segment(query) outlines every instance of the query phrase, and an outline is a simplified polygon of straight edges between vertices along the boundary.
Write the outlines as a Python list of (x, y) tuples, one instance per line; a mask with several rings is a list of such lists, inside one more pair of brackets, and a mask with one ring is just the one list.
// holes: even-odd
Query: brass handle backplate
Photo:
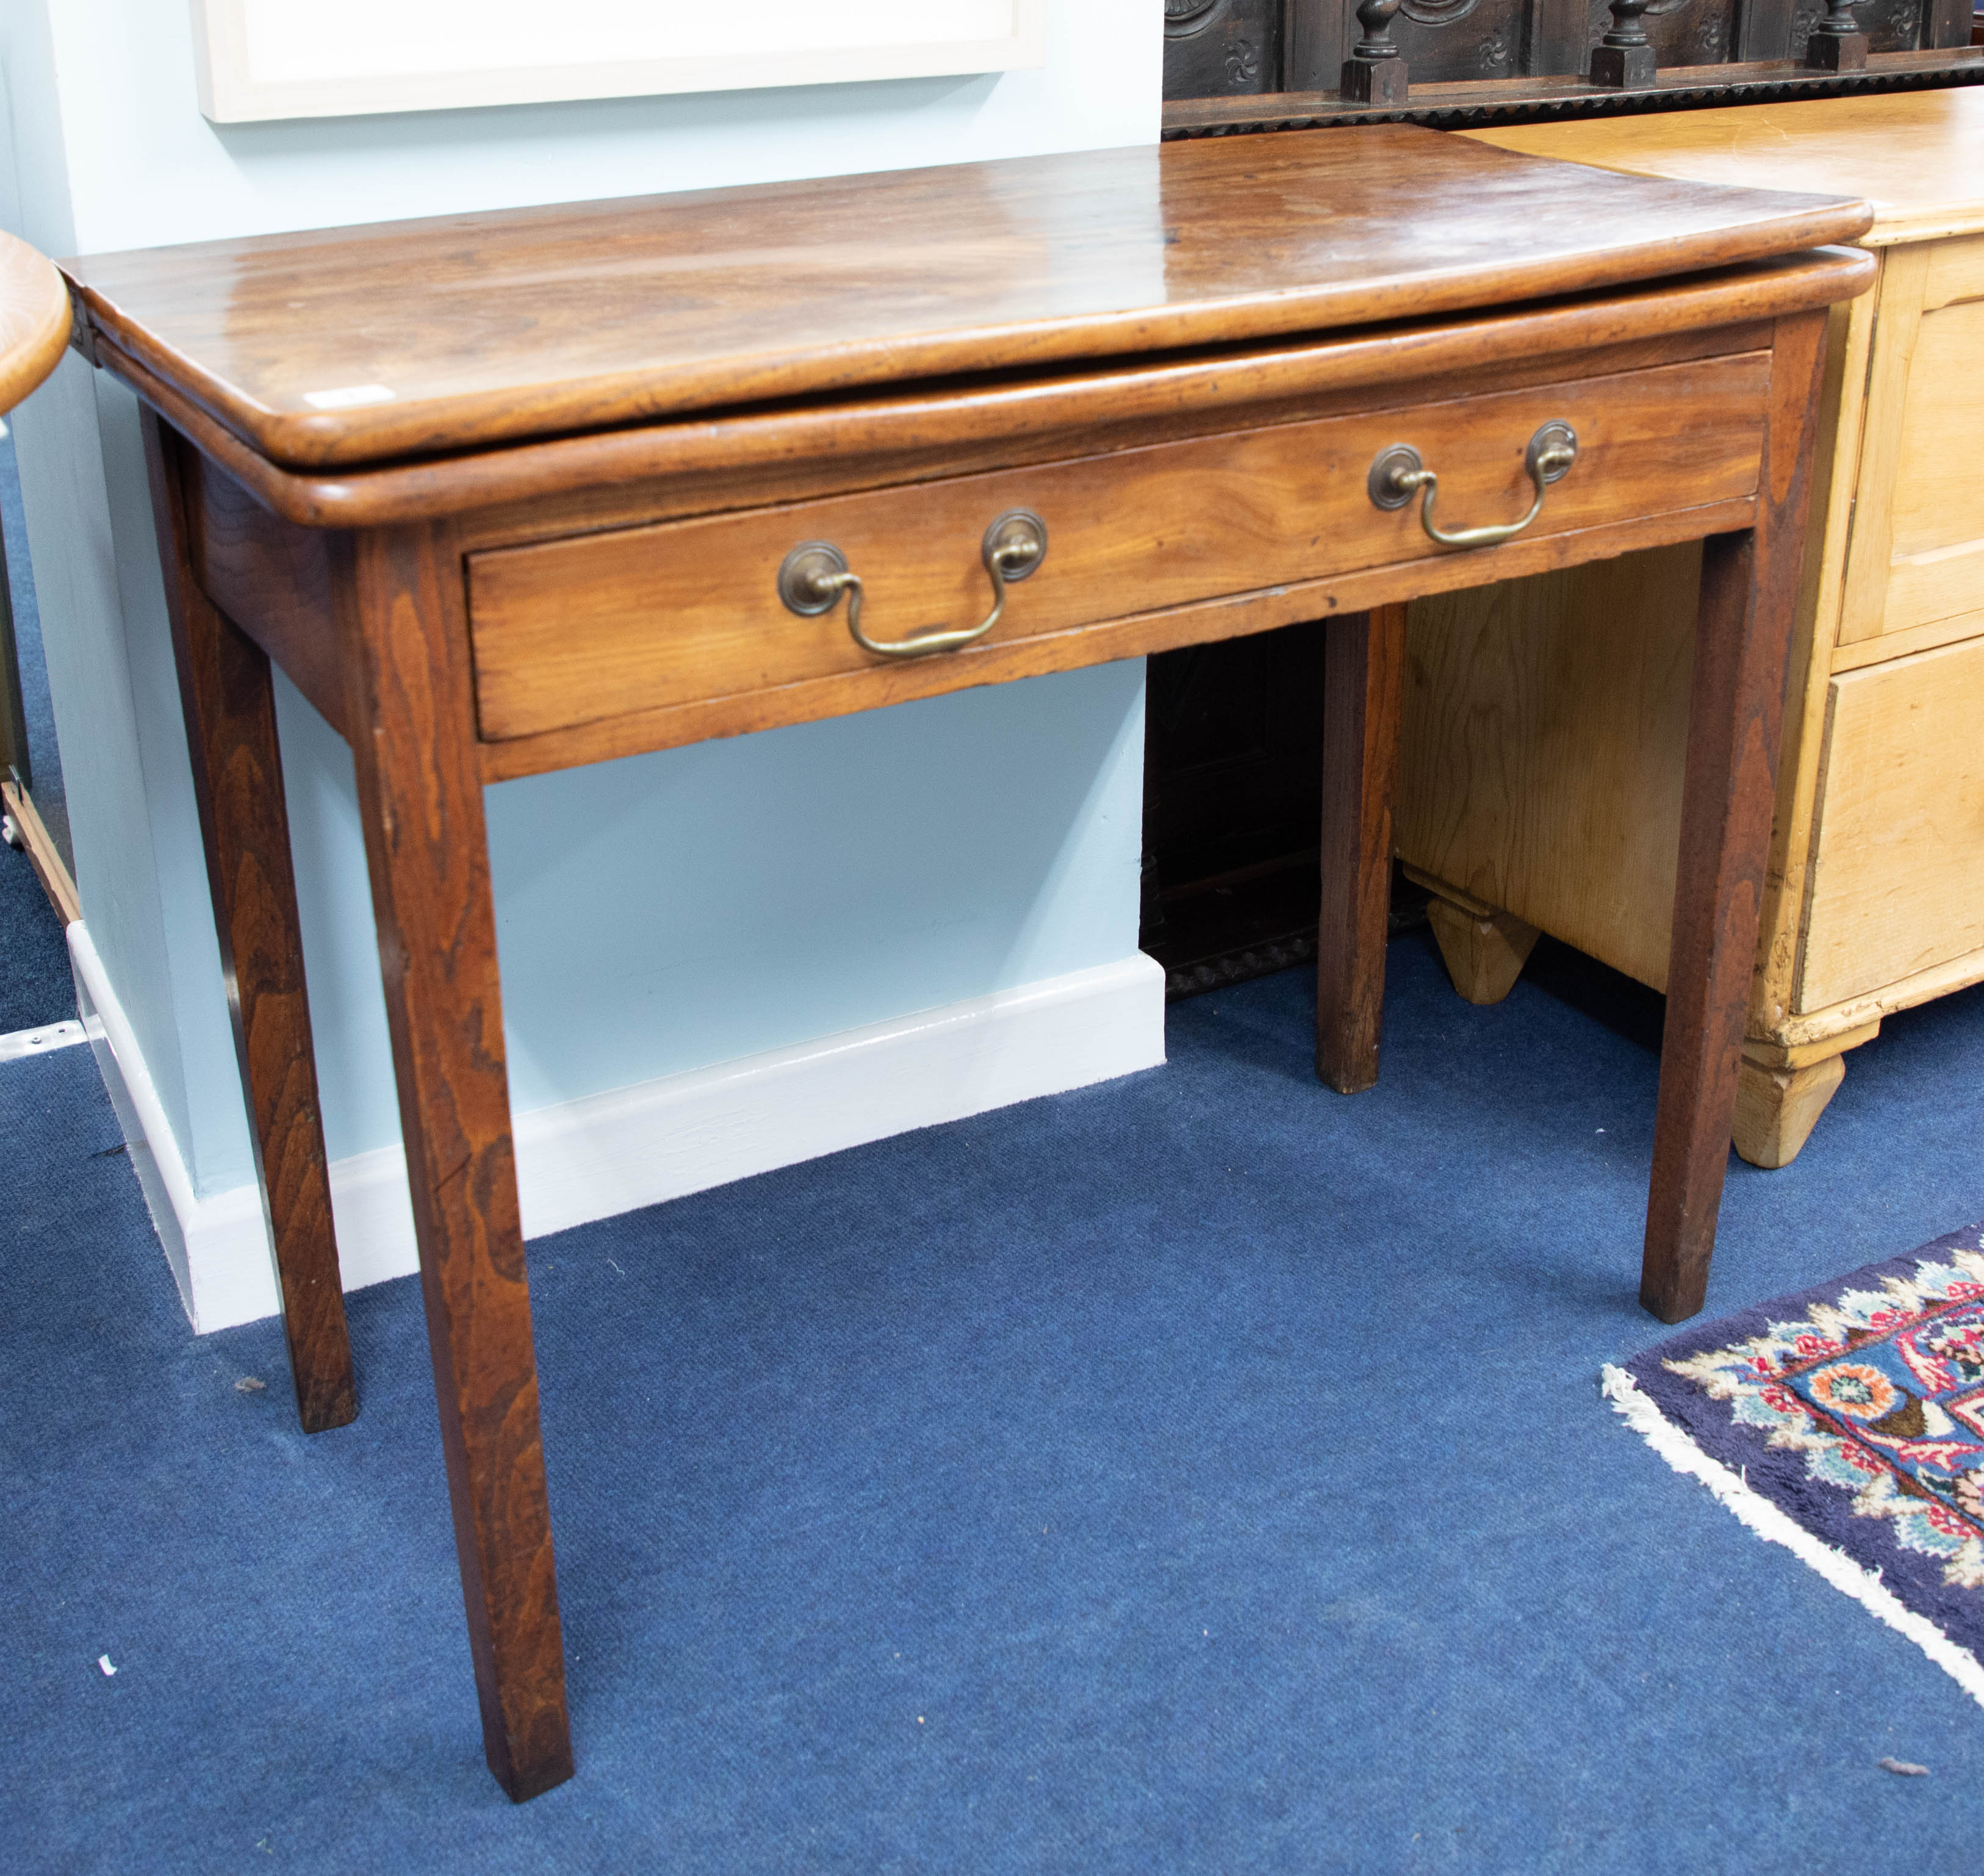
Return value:
[(1433, 514), (1438, 477), (1411, 445), (1394, 444), (1381, 451), (1372, 465), (1366, 484), (1371, 501), (1382, 510), (1402, 509), (1423, 490), (1420, 518), (1426, 534), (1439, 545), (1454, 548), (1487, 546), (1506, 541), (1526, 529), (1541, 513), (1547, 486), (1567, 474), (1576, 460), (1579, 444), (1570, 424), (1554, 419), (1542, 425), (1530, 439), (1525, 455), (1525, 468), (1535, 488), (1535, 497), (1527, 512), (1516, 521), (1446, 531), (1436, 524)]
[(1027, 577), (1043, 561), (1047, 547), (1045, 524), (1031, 511), (1013, 510), (1000, 516), (989, 526), (981, 541), (981, 558), (990, 580), (994, 601), (988, 615), (975, 627), (951, 628), (935, 626), (897, 641), (872, 640), (862, 628), (861, 617), (864, 591), (861, 578), (850, 569), (845, 556), (834, 544), (822, 541), (805, 542), (791, 551), (780, 568), (777, 584), (779, 598), (790, 611), (806, 617), (832, 610), (843, 591), (850, 595), (848, 622), (851, 636), (863, 649), (884, 658), (911, 658), (958, 649), (987, 635), (1002, 617), (1009, 586)]

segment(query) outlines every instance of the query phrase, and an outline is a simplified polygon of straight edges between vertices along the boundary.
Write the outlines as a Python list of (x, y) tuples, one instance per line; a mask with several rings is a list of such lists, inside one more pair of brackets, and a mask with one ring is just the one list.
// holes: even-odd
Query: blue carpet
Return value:
[[(547, 1447), (558, 1539), (578, 1777), (521, 1809), (505, 1802), (482, 1767), (415, 1285), (403, 1281), (352, 1299), (364, 1411), (356, 1425), (307, 1441), (295, 1431), (273, 1325), (191, 1339), (123, 1158), (85, 1050), (0, 1070), (0, 1124), (13, 1157), (0, 1415), (8, 1494), (0, 1831), (11, 1868), (38, 1871), (1128, 1871), (1762, 1872), (1973, 1866), (1984, 1832), (1984, 1714), (1913, 1648), (1671, 1472), (1600, 1401), (1597, 1371), (1660, 1338), (1634, 1301), (1656, 1063), (1642, 1040), (1654, 1003), (1547, 948), (1506, 1005), (1476, 1010), (1452, 995), (1421, 933), (1393, 945), (1383, 1084), (1346, 1101), (1312, 1080), (1309, 987), (1295, 972), (1173, 1008), (1168, 1068), (840, 1155), (533, 1245)], [(1803, 1158), (1778, 1174), (1733, 1167), (1710, 1305), (1718, 1314), (1906, 1248), (1979, 1214), (1984, 996), (1976, 990), (1898, 1019), (1862, 1053)], [(1883, 1773), (1884, 1755), (1930, 1766), (1925, 1780)]]
[(0, 842), (0, 1035), (76, 1017), (76, 996), (62, 927), (25, 855)]

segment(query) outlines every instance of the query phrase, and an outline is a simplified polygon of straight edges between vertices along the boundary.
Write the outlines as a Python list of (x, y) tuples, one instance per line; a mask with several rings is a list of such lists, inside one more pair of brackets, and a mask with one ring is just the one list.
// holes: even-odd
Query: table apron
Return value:
[[(1020, 467), (470, 553), (465, 564), (480, 736), (490, 746), (709, 704), (760, 699), (746, 726), (762, 727), (810, 687), (853, 679), (850, 709), (894, 701), (903, 662), (943, 672), (940, 689), (990, 681), (984, 653), (1081, 635), (1094, 641), (1074, 662), (1129, 655), (1111, 627), (1151, 615), (1188, 611), (1279, 588), (1310, 588), (1316, 617), (1332, 611), (1335, 587), (1396, 571), (1414, 591), (1446, 584), (1449, 551), (1434, 548), (1421, 527), (1417, 504), (1379, 508), (1366, 487), (1373, 460), (1391, 444), (1410, 444), (1439, 475), (1439, 511), (1448, 526), (1520, 518), (1532, 498), (1524, 452), (1541, 425), (1560, 420), (1577, 432), (1577, 457), (1528, 530), (1503, 548), (1466, 551), (1465, 585), (1505, 577), (1509, 547), (1556, 543), (1551, 563), (1623, 550), (1594, 541), (1597, 531), (1748, 500), (1758, 487), (1771, 354), (1751, 352), (1621, 374), (1453, 398), (1416, 407), (1238, 431)], [(987, 615), (992, 595), (980, 547), (989, 526), (1016, 510), (1039, 516), (1048, 543), (1041, 564), (1010, 585), (1000, 622), (974, 650), (903, 662), (876, 657), (850, 635), (846, 603), (804, 617), (782, 602), (778, 580), (786, 556), (805, 542), (830, 542), (862, 581), (865, 631), (895, 641), (935, 626), (967, 628)]]
[(989, 643), (940, 657), (907, 661), (751, 692), (628, 713), (531, 736), (480, 745), (484, 780), (499, 781), (848, 714), (933, 695), (1232, 638), (1640, 551), (1746, 529), (1755, 523), (1758, 500), (1752, 495), (1672, 512), (1512, 541), (1496, 548), (1440, 554), (1333, 578), (1298, 581), (1155, 610), (1005, 643)]

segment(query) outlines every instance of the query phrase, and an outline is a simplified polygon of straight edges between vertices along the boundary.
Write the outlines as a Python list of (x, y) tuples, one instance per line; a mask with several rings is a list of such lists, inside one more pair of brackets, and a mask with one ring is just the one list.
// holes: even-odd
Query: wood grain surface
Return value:
[(1457, 552), (1436, 549), (1362, 571), (1229, 594), (1186, 605), (1142, 611), (1009, 642), (984, 642), (938, 657), (902, 661), (703, 701), (634, 711), (575, 727), (481, 745), (483, 776), (491, 782), (874, 708), (919, 698), (1230, 638), (1469, 586), (1497, 577), (1515, 578), (1749, 525), (1757, 498), (1747, 497), (1541, 537), (1520, 536), (1500, 546)]
[(333, 1223), (269, 657), (218, 610), (196, 580), (186, 544), (196, 536), (194, 454), (183, 441), (148, 411), (142, 416), (145, 448), (224, 980), (250, 1114), (258, 1179), (273, 1247), (279, 1298), (300, 1420), (306, 1432), (342, 1425), (356, 1417), (357, 1402)]
[(1196, 142), (190, 245), (69, 263), (91, 322), (123, 352), (271, 460), (296, 467), (353, 464), (659, 420), (718, 405), (829, 394), (886, 381), (1156, 352), (1457, 312), (1701, 270), (1855, 237), (1871, 218), (1858, 199), (1721, 189), (1556, 165), (1409, 126)]
[(1594, 562), (1555, 574), (1424, 598), (1413, 604), (1397, 816), (1400, 855), (1430, 878), (1538, 927), (1658, 990), (1666, 987), (1701, 550), (1691, 541), (1661, 552)]
[(571, 1777), (572, 1766), (526, 1265), (520, 1225), (481, 777), (477, 768), (457, 547), (445, 528), (411, 528), (349, 537), (338, 588), (350, 605), (355, 657), (348, 709), (456, 1540), (488, 1764), (501, 1785), (519, 1802)]
[[(1867, 377), (1862, 450), (1839, 638), (1842, 645), (1862, 646), (1938, 628), (1948, 638), (1984, 631), (1984, 494), (1964, 467), (1984, 434), (1984, 401), (1973, 364), (1984, 342), (1984, 236), (1897, 247), (1886, 256), (1881, 283), (1878, 340)], [(1922, 648), (1919, 643), (1895, 643), (1895, 652)]]
[(1315, 1060), (1318, 1078), (1339, 1093), (1352, 1094), (1374, 1085), (1378, 1077), (1392, 865), (1392, 798), (1396, 768), (1406, 623), (1405, 607), (1392, 605), (1328, 621), (1325, 691)]
[(1732, 1134), (1738, 1154), (1748, 1163), (1764, 1170), (1780, 1170), (1796, 1157), (1845, 1077), (1843, 1055), (1831, 1054), (1813, 1064), (1794, 1069), (1766, 1067), (1754, 1061), (1747, 1053), (1740, 1068)]
[(628, 520), (880, 483), (1134, 444), (1162, 436), (1289, 420), (1310, 404), (1382, 387), (1379, 403), (1407, 401), (1495, 366), (1506, 385), (1546, 376), (1581, 375), (1768, 344), (1768, 321), (1862, 291), (1873, 280), (1874, 263), (1859, 250), (1834, 248), (1774, 257), (1752, 266), (1523, 311), (1444, 318), (1422, 325), (1146, 360), (1033, 377), (996, 377), (672, 421), (380, 468), (300, 474), (273, 464), (109, 339), (97, 340), (99, 359), (276, 514), (305, 526), (367, 526), (484, 509), (478, 534), (517, 538), (599, 524), (596, 514), (611, 503)]
[(58, 920), (65, 929), (81, 917), (80, 905), (65, 861), (28, 794), (12, 780), (0, 782), (0, 807), (13, 819), (24, 842), (25, 853)]
[(1748, 994), (1754, 969), (1770, 843), (1788, 658), (1797, 605), (1826, 326), (1825, 316), (1811, 313), (1781, 322), (1774, 359), (1764, 481), (1754, 529), (1707, 541), (1696, 631), (1662, 1058), (1640, 1300), (1664, 1322), (1681, 1321), (1702, 1308), (1729, 1152)]
[(1984, 638), (1976, 639), (1838, 676), (1832, 681), (1795, 1007), (1801, 1013), (1846, 1002), (1970, 953), (1984, 953)]
[(1652, 113), (1467, 131), (1466, 139), (1511, 151), (1595, 166), (1622, 173), (1764, 189), (1831, 190), (1869, 199), (1875, 213), (1869, 243), (1925, 239), (1954, 226), (1975, 226), (1984, 214), (1984, 87), (1966, 86), (1880, 95), (1747, 103), (1734, 108)]
[(55, 266), (14, 236), (0, 231), (0, 413), (12, 409), (41, 384), (58, 363), (69, 340), (72, 322), (69, 291)]
[(210, 459), (189, 447), (185, 472), (198, 493), (191, 505), (198, 527), (193, 554), (195, 571), (204, 589), (230, 618), (254, 638), (331, 725), (347, 737), (347, 643), (333, 595), (333, 548), (327, 532), (287, 526)]
[(1419, 883), (1430, 886), (1433, 893), (1426, 906), (1427, 920), (1456, 993), (1466, 1002), (1483, 1007), (1500, 1003), (1511, 992), (1540, 933), (1537, 928), (1493, 907), (1459, 903), (1451, 889), (1419, 874)]
[(1164, 606), (1423, 556), (1426, 544), (1415, 508), (1379, 510), (1366, 488), (1371, 463), (1388, 444), (1409, 441), (1439, 473), (1442, 513), (1470, 521), (1520, 516), (1530, 504), (1523, 454), (1539, 425), (1562, 418), (1577, 432), (1578, 460), (1550, 493), (1533, 532), (1540, 536), (1753, 494), (1771, 354), (1765, 352), (1208, 438), (1099, 457), (471, 556), (470, 590), (480, 729), (488, 741), (531, 735), (628, 712), (785, 685), (879, 665), (850, 638), (845, 605), (813, 617), (796, 616), (779, 599), (776, 578), (787, 553), (805, 541), (831, 541), (865, 582), (867, 630), (887, 636), (975, 622), (990, 604), (979, 542), (994, 519), (1014, 508), (1037, 512), (1048, 531), (1045, 559), (1011, 594), (992, 644), (1096, 622), (1127, 608)]

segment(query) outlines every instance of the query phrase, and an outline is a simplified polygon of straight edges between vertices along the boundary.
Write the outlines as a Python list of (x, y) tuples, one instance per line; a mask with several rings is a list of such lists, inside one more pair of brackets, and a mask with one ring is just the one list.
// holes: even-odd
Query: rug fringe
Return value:
[(1854, 1598), (1875, 1616), (1913, 1642), (1980, 1705), (1984, 1705), (1984, 1664), (1922, 1615), (1907, 1607), (1875, 1573), (1811, 1534), (1729, 1468), (1706, 1452), (1684, 1432), (1667, 1419), (1626, 1369), (1609, 1363), (1601, 1369), (1603, 1392), (1617, 1413), (1677, 1472), (1697, 1479), (1757, 1536), (1787, 1548), (1837, 1590)]

